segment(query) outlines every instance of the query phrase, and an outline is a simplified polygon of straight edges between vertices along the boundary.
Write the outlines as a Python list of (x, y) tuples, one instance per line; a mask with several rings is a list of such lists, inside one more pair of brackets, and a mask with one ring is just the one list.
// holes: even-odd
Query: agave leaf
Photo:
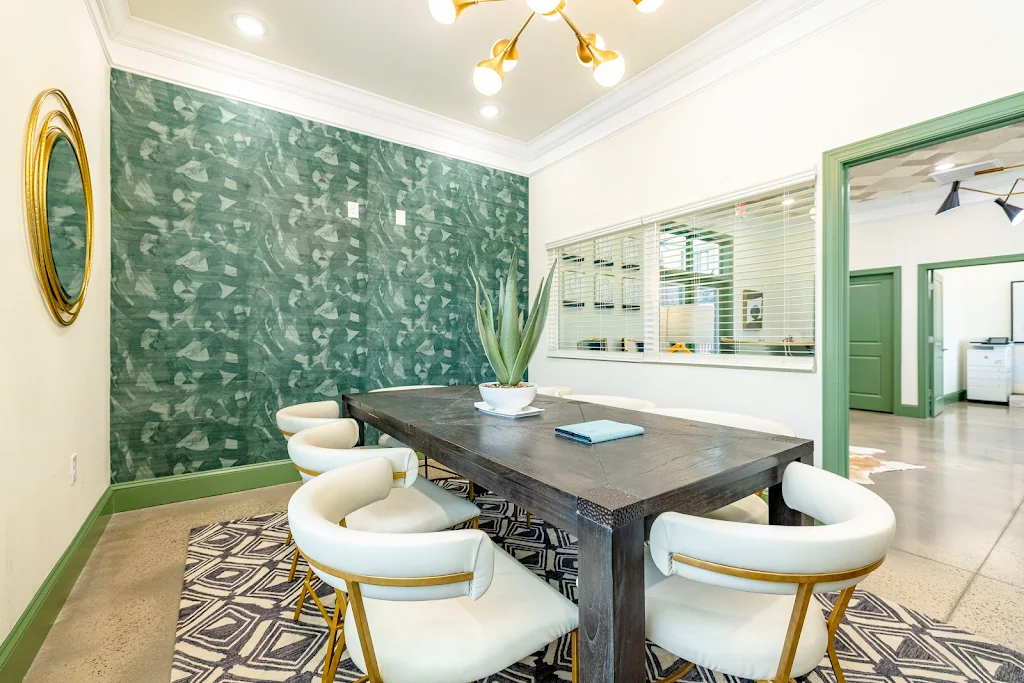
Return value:
[(514, 249), (512, 255), (512, 259), (506, 279), (500, 281), (501, 295), (498, 335), (502, 358), (507, 367), (511, 367), (520, 352), (521, 334), (517, 324), (521, 313), (518, 298), (518, 251)]
[(508, 371), (501, 357), (499, 348), (493, 328), (493, 310), (488, 293), (484, 290), (487, 305), (486, 312), (480, 301), (481, 284), (471, 268), (471, 273), (476, 286), (476, 316), (477, 330), (484, 348), (485, 354), (496, 376), (498, 383), (508, 385)]
[(510, 370), (509, 381), (519, 384), (539, 343), (546, 320), (549, 303), (551, 283), (555, 264), (553, 263), (546, 278), (542, 279), (524, 334), (519, 354)]

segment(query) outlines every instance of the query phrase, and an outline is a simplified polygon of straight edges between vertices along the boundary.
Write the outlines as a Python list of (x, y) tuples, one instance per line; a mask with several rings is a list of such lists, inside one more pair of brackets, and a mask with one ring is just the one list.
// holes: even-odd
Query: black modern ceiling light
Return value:
[[(950, 191), (936, 213), (938, 215), (951, 211), (960, 207), (959, 191), (963, 190), (997, 197), (994, 201), (1005, 213), (1012, 227), (1024, 224), (1024, 209), (1008, 203), (1011, 198), (1018, 195), (1024, 195), (1024, 191), (1016, 192), (1017, 185), (1022, 182), (1024, 178), (1017, 178), (1008, 193), (1003, 194), (961, 186), (961, 180), (953, 181)], [(980, 175), (1007, 170), (1005, 167), (974, 173)], [(1008, 167), (1013, 168), (1018, 166)]]

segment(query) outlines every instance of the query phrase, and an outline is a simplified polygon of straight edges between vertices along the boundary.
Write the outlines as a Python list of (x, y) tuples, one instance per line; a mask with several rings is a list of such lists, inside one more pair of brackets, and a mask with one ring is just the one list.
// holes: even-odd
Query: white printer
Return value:
[(967, 400), (993, 402), (1008, 404), (1012, 391), (1013, 343), (1007, 337), (995, 337), (982, 341), (971, 341), (967, 351)]

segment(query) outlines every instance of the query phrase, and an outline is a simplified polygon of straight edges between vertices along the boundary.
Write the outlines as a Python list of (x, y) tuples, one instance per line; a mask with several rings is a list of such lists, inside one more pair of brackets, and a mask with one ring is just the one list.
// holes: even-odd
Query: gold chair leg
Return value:
[(531, 528), (532, 526), (532, 514), (528, 511), (527, 510), (526, 515), (527, 528)]
[(298, 562), (299, 558), (300, 552), (298, 548), (296, 548), (292, 561), (289, 573), (288, 580), (289, 583), (293, 581), (295, 577)]
[(579, 683), (578, 649), (579, 651), (578, 640), (578, 629), (574, 629), (570, 634), (571, 638), (571, 683)]
[[(332, 662), (332, 656), (335, 646), (335, 639), (339, 626), (339, 617), (343, 609), (343, 592), (335, 588), (335, 606), (332, 620), (329, 623), (329, 640), (327, 650), (325, 657), (325, 661)], [(342, 642), (344, 637), (342, 628)]]
[(293, 618), (293, 621), (298, 621), (300, 616), (306, 593), (310, 585), (310, 579), (312, 574), (312, 570), (311, 568), (307, 570), (307, 574), (304, 580)]
[(774, 679), (774, 683), (789, 683), (793, 664), (809, 604), (813, 596), (813, 583), (802, 583), (798, 586), (787, 632), (777, 673)]
[(289, 531), (286, 540), (285, 545), (290, 545), (292, 540), (292, 535), (291, 531)]
[(472, 525), (473, 529), (479, 530), (479, 517), (474, 517), (472, 520)]
[(677, 671), (658, 681), (655, 683), (674, 683), (690, 672), (694, 668), (695, 664), (691, 662), (686, 664), (679, 669)]
[(475, 502), (475, 486), (473, 482), (469, 482), (468, 487), (468, 500), (471, 502)]
[(361, 586), (356, 582), (349, 582), (349, 587), (352, 609), (360, 639), (360, 645), (363, 651), (365, 665), (367, 669), (367, 679), (369, 683), (383, 683), (376, 658), (361, 592)]
[(850, 586), (841, 592), (836, 602), (829, 620), (828, 627), (828, 641), (827, 652), (836, 677), (837, 683), (845, 683), (845, 678), (839, 662), (838, 656), (835, 647), (835, 636), (840, 626), (849, 603), (855, 590), (855, 586)]

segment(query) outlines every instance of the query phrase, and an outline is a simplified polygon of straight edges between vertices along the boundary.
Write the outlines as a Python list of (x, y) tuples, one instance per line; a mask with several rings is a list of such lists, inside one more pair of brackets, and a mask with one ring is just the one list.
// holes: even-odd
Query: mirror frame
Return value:
[[(84, 141), (78, 121), (66, 95), (60, 89), (47, 89), (38, 96), (33, 107), (26, 136), (25, 169), (26, 208), (29, 237), (35, 267), (47, 306), (55, 321), (64, 326), (70, 326), (77, 318), (84, 303), (91, 273), (94, 231), (94, 208), (91, 179)], [(86, 220), (85, 266), (81, 289), (75, 297), (69, 297), (58, 277), (51, 247), (47, 214), (46, 191), (49, 159), (55, 143), (62, 137), (68, 140), (76, 156), (83, 185)], [(52, 99), (56, 102), (44, 115), (44, 110)]]

